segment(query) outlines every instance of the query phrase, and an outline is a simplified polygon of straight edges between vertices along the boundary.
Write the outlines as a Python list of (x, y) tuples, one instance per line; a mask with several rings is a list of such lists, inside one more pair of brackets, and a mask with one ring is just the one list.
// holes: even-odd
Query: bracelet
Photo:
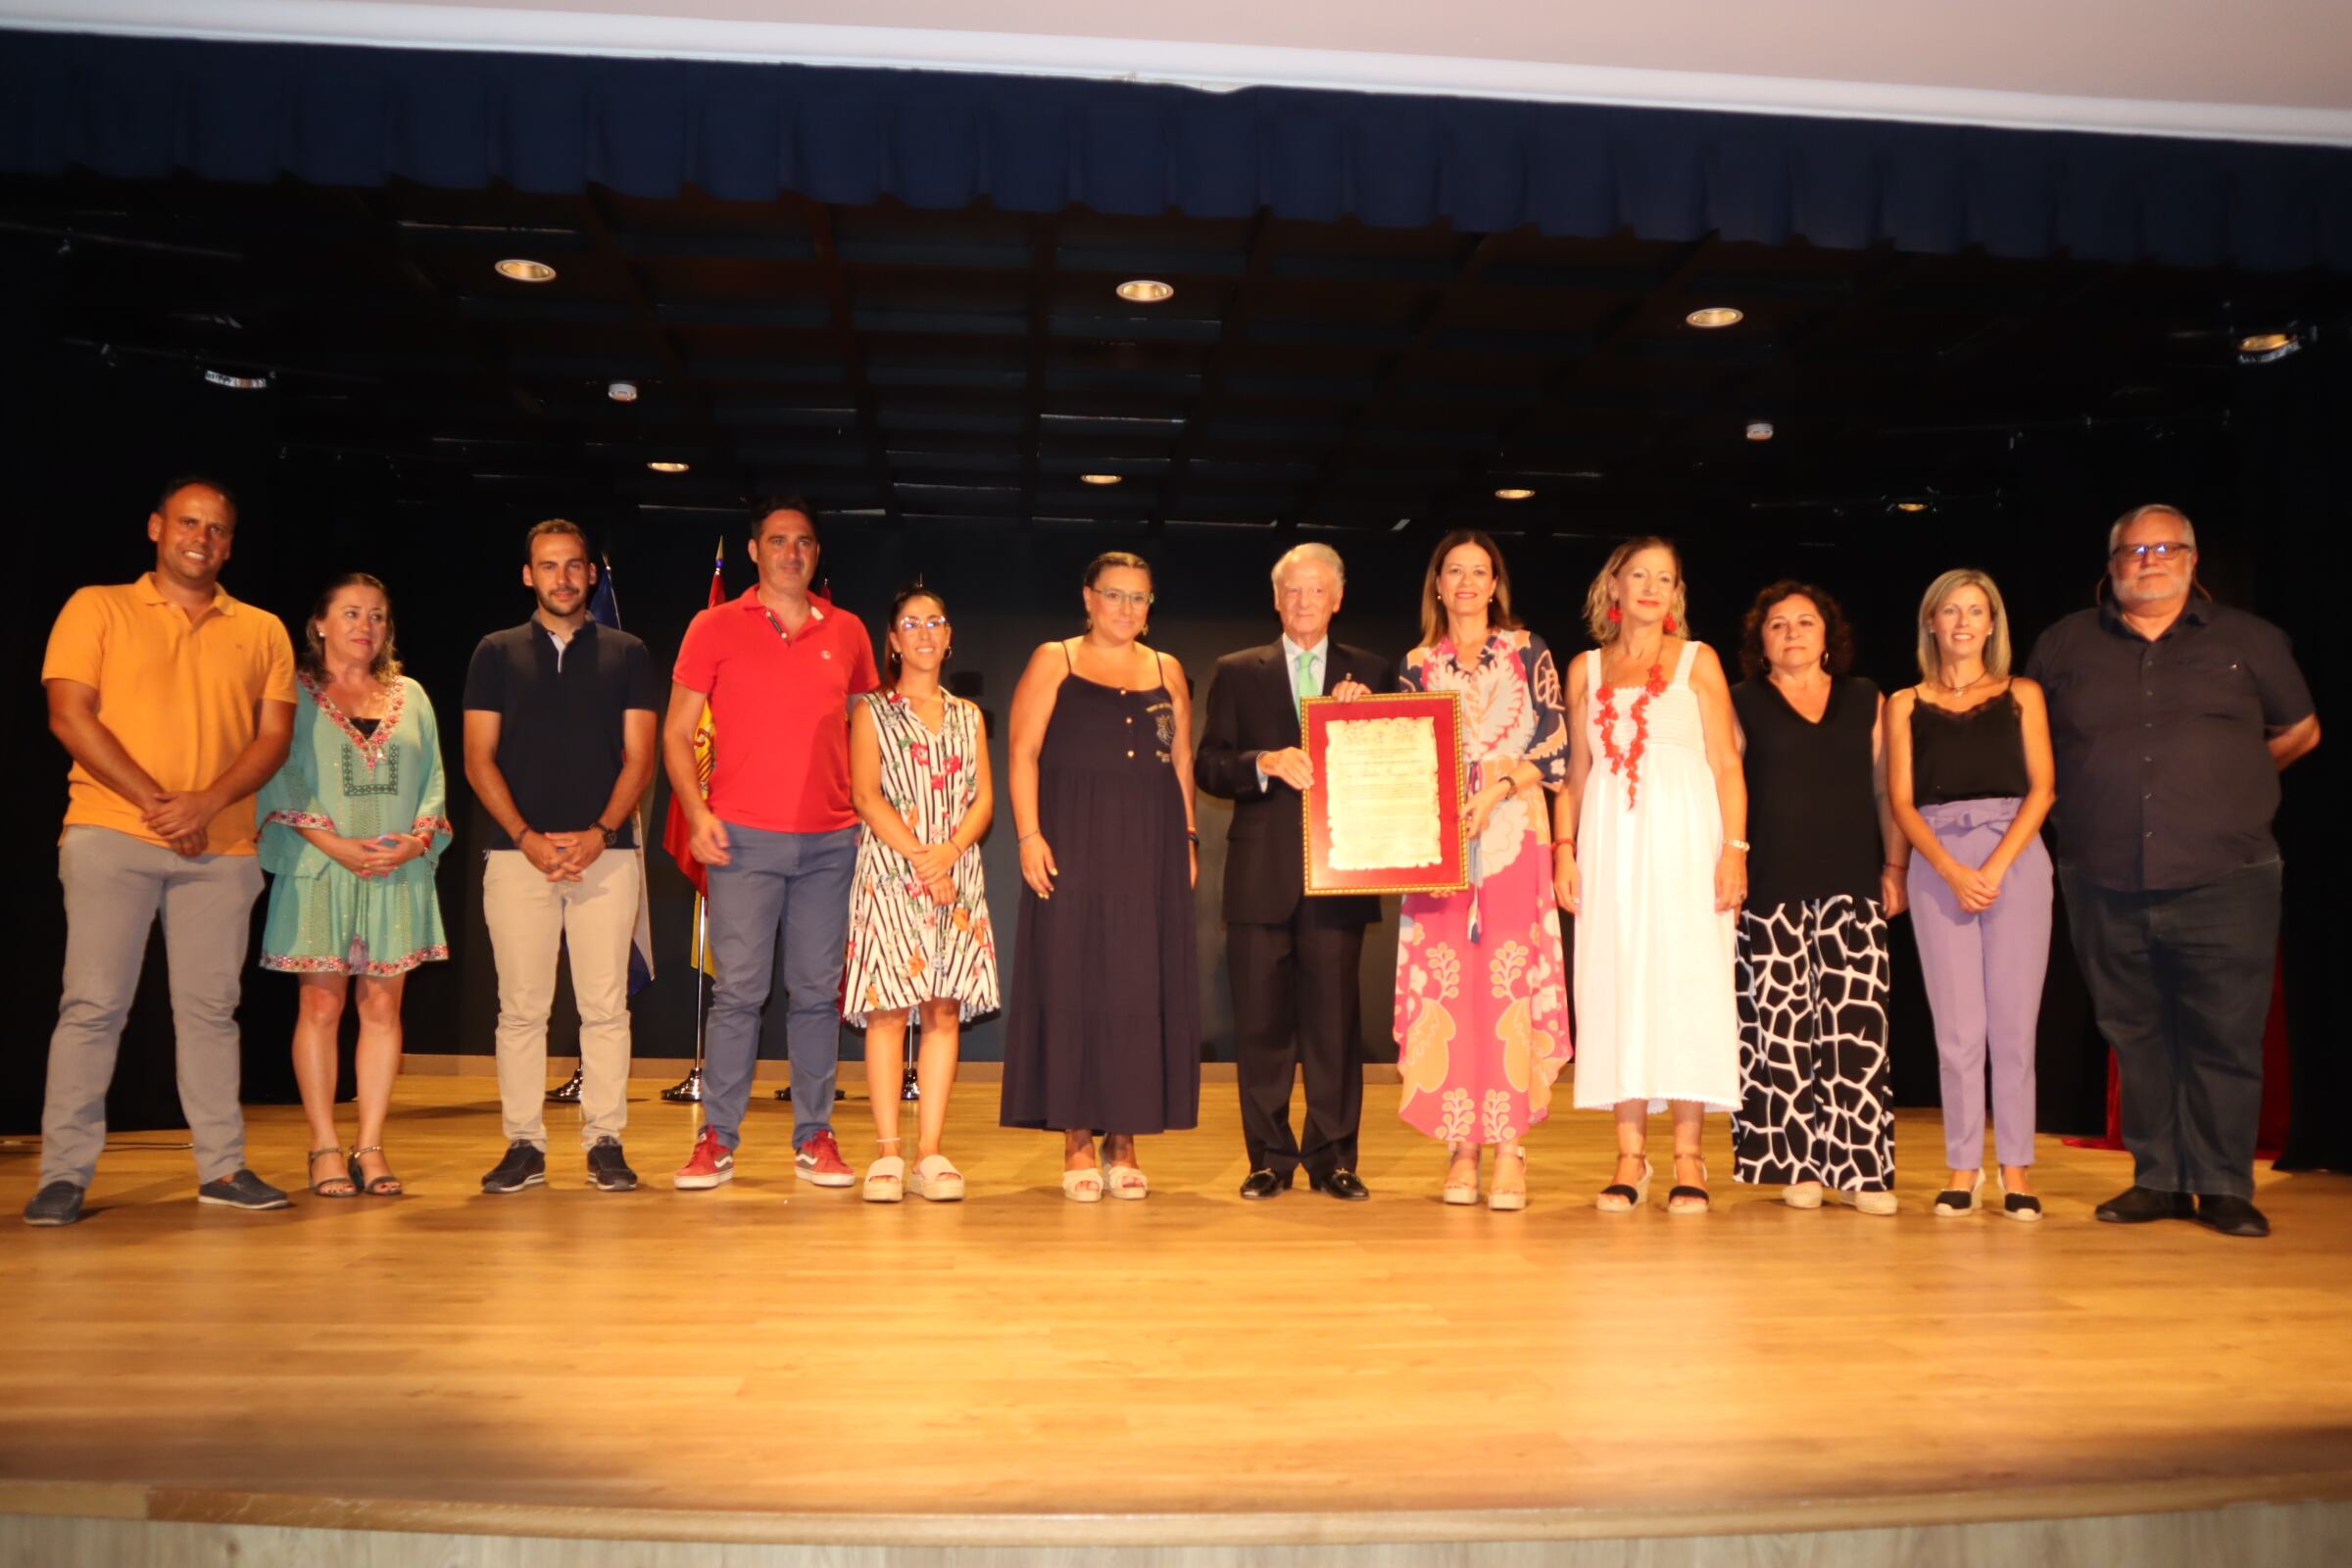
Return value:
[(1016, 837), (1016, 848), (1021, 844), (1025, 844), (1028, 840), (1042, 835), (1042, 827), (1025, 834), (1021, 834)]
[(1909, 862), (1896, 862), (1888, 861), (1884, 863), (1884, 868), (1896, 870), (1900, 872), (1907, 871)]
[(1745, 853), (1751, 851), (1751, 845), (1746, 841), (1737, 838), (1727, 838), (1724, 842), (1726, 848), (1733, 849)]
[(1576, 848), (1575, 840), (1560, 840), (1555, 842), (1553, 846), (1555, 855), (1563, 850), (1573, 854)]
[(1185, 835), (1192, 846), (1197, 847), (1200, 842), (1200, 836), (1197, 830), (1188, 829)]

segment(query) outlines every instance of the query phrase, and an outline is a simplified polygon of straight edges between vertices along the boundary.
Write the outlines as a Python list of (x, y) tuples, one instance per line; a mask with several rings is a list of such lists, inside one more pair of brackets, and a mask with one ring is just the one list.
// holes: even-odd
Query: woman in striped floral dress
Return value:
[[(993, 788), (985, 732), (979, 708), (943, 690), (939, 674), (952, 650), (952, 628), (943, 597), (919, 584), (900, 591), (885, 625), (891, 683), (854, 702), (851, 724), (852, 797), (863, 824), (854, 875), (843, 1008), (845, 1021), (864, 1029), (866, 1076), (880, 1152), (863, 1180), (868, 1201), (899, 1201), (908, 1190), (933, 1201), (961, 1199), (964, 1179), (940, 1150), (947, 1107), (958, 1058), (960, 1024), (999, 1009), (995, 945), (978, 846), (993, 816)], [(906, 1031), (919, 1012), (917, 1160), (907, 1169), (899, 1125)]]

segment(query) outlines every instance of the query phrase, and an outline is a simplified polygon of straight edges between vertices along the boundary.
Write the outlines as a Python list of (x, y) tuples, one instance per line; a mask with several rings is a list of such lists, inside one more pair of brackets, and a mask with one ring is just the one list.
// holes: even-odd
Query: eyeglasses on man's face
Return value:
[(920, 617), (909, 615), (900, 617), (894, 624), (900, 632), (910, 634), (920, 630), (930, 630), (935, 631), (947, 628), (951, 623), (946, 615), (937, 613)]
[(2167, 540), (2123, 546), (2112, 552), (2111, 560), (2138, 564), (2148, 561), (2167, 562), (2192, 553), (2194, 547), (2185, 541)]
[(1132, 591), (1096, 588), (1089, 590), (1112, 606), (1132, 610), (1141, 610), (1153, 604), (1154, 596), (1151, 591)]

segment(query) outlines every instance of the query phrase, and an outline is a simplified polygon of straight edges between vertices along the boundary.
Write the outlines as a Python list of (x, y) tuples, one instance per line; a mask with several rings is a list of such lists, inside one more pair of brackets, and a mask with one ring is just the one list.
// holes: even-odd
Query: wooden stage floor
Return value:
[[(2046, 1224), (1933, 1218), (1940, 1141), (1932, 1114), (1904, 1114), (1899, 1217), (1788, 1210), (1772, 1192), (1732, 1188), (1725, 1122), (1710, 1119), (1719, 1206), (1706, 1218), (1604, 1217), (1589, 1205), (1607, 1169), (1607, 1121), (1569, 1113), (1535, 1135), (1529, 1211), (1507, 1216), (1439, 1204), (1440, 1154), (1394, 1119), (1395, 1087), (1367, 1087), (1364, 1205), (1299, 1191), (1255, 1206), (1233, 1196), (1244, 1170), (1231, 1084), (1206, 1085), (1201, 1130), (1145, 1141), (1152, 1198), (1081, 1207), (1058, 1197), (1056, 1139), (996, 1129), (994, 1084), (962, 1086), (949, 1139), (972, 1185), (963, 1204), (878, 1206), (792, 1180), (786, 1108), (760, 1094), (733, 1186), (699, 1195), (666, 1186), (692, 1138), (692, 1112), (635, 1084), (628, 1146), (647, 1188), (602, 1196), (582, 1184), (571, 1114), (551, 1109), (553, 1185), (498, 1199), (476, 1189), (501, 1148), (490, 1081), (410, 1076), (387, 1141), (411, 1198), (319, 1201), (262, 1216), (196, 1206), (184, 1134), (117, 1135), (79, 1227), (34, 1232), (13, 1219), (36, 1176), (28, 1142), (0, 1153), (0, 1512), (681, 1541), (1057, 1543), (1439, 1541), (1695, 1535), (2122, 1514), (2352, 1496), (2352, 1179), (2261, 1175), (2275, 1239), (2231, 1242), (2190, 1225), (2099, 1226), (2089, 1207), (2128, 1182), (2126, 1157), (2041, 1142)], [(305, 1139), (294, 1109), (251, 1113), (251, 1163), (275, 1182), (297, 1183)], [(838, 1110), (853, 1164), (870, 1154), (864, 1104)]]

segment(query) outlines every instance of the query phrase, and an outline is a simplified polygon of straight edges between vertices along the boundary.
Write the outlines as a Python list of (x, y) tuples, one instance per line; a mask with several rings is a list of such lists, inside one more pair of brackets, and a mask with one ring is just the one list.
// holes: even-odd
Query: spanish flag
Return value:
[[(697, 892), (694, 926), (690, 938), (690, 961), (706, 973), (714, 975), (714, 968), (703, 941), (706, 924), (704, 904), (708, 894), (707, 868), (695, 858), (690, 849), (691, 825), (673, 790), (664, 825), (662, 845)], [(706, 699), (695, 732), (694, 750), (698, 789), (707, 799), (713, 770), (714, 723), (710, 704)], [(722, 534), (716, 546), (707, 607), (715, 609), (726, 600), (723, 578), (725, 540)]]

